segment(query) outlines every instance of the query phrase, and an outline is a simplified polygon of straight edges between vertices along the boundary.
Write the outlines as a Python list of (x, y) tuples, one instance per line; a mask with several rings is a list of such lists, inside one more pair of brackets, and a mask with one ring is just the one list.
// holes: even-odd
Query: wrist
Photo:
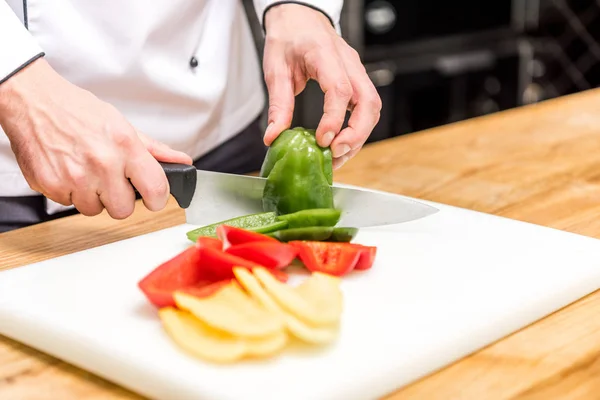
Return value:
[(34, 87), (43, 81), (45, 75), (47, 77), (47, 71), (51, 68), (47, 62), (42, 57), (37, 59), (21, 69), (0, 85), (0, 119), (16, 108), (13, 104), (21, 102), (30, 90), (28, 88)]
[(264, 29), (267, 34), (275, 30), (280, 26), (284, 27), (288, 25), (288, 21), (304, 21), (311, 20), (330, 28), (335, 31), (335, 29), (331, 20), (324, 12), (310, 5), (299, 2), (288, 2), (284, 3), (277, 3), (266, 9), (264, 16)]

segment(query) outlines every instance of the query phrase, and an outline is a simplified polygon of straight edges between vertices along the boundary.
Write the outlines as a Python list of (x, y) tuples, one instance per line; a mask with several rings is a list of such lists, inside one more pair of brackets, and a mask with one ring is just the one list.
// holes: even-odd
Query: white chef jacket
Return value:
[[(0, 83), (42, 55), (56, 71), (66, 79), (116, 107), (138, 130), (196, 159), (238, 133), (259, 115), (265, 104), (260, 65), (251, 30), (241, 0), (0, 0)], [(40, 195), (30, 189), (19, 168), (5, 133), (0, 129), (0, 196)], [(297, 2), (319, 10), (328, 16), (338, 31), (343, 0), (304, 0)], [(264, 12), (272, 6), (283, 2), (272, 0), (254, 0), (254, 8), (262, 25)], [(52, 214), (65, 208), (47, 199), (47, 211)]]

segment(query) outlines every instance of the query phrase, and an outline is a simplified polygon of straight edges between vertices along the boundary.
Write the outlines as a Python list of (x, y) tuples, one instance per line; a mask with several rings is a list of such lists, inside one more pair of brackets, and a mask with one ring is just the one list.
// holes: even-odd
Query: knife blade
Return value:
[[(189, 165), (161, 163), (169, 181), (171, 193), (185, 211), (187, 224), (204, 225), (245, 215), (263, 212), (262, 199), (266, 178), (201, 170)], [(396, 224), (416, 220), (433, 214), (440, 210), (435, 207), (390, 193), (372, 191), (364, 189), (345, 187), (334, 183), (332, 187), (335, 207), (343, 211), (338, 226), (347, 226), (359, 228)]]

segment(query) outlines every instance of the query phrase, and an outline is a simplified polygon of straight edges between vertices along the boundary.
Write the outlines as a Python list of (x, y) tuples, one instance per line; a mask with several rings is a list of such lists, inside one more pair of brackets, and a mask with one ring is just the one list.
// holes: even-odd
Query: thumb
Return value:
[[(291, 75), (287, 73), (274, 73), (266, 74), (266, 81), (269, 97), (268, 126), (264, 138), (264, 142), (268, 147), (272, 143), (281, 132), (290, 127), (293, 116), (295, 98), (294, 93), (294, 81)], [(275, 67), (277, 70), (284, 71), (288, 70), (283, 59), (280, 65)]]
[(158, 161), (172, 163), (186, 164), (191, 165), (193, 162), (190, 156), (185, 153), (171, 149), (170, 147), (165, 144), (138, 132), (138, 136), (150, 154)]

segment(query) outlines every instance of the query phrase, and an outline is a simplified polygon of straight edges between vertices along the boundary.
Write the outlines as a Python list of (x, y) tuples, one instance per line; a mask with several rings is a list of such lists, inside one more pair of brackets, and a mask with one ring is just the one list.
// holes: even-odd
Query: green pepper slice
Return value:
[(335, 226), (340, 219), (341, 215), (341, 211), (333, 208), (326, 208), (324, 209), (311, 209), (299, 211), (290, 214), (280, 215), (276, 218), (279, 220), (288, 222), (288, 229), (296, 228), (322, 226)]
[(218, 226), (224, 224), (240, 228), (259, 233), (267, 233), (287, 228), (287, 222), (278, 220), (274, 212), (266, 212), (262, 213), (251, 214), (222, 221), (195, 229), (186, 233), (189, 241), (196, 242), (199, 237), (216, 237), (216, 230)]
[(319, 241), (342, 242), (350, 242), (355, 237), (358, 232), (358, 228), (344, 227), (336, 227), (317, 226), (313, 227), (308, 227), (288, 229), (279, 230), (268, 234), (270, 236), (282, 242), (297, 241)]

